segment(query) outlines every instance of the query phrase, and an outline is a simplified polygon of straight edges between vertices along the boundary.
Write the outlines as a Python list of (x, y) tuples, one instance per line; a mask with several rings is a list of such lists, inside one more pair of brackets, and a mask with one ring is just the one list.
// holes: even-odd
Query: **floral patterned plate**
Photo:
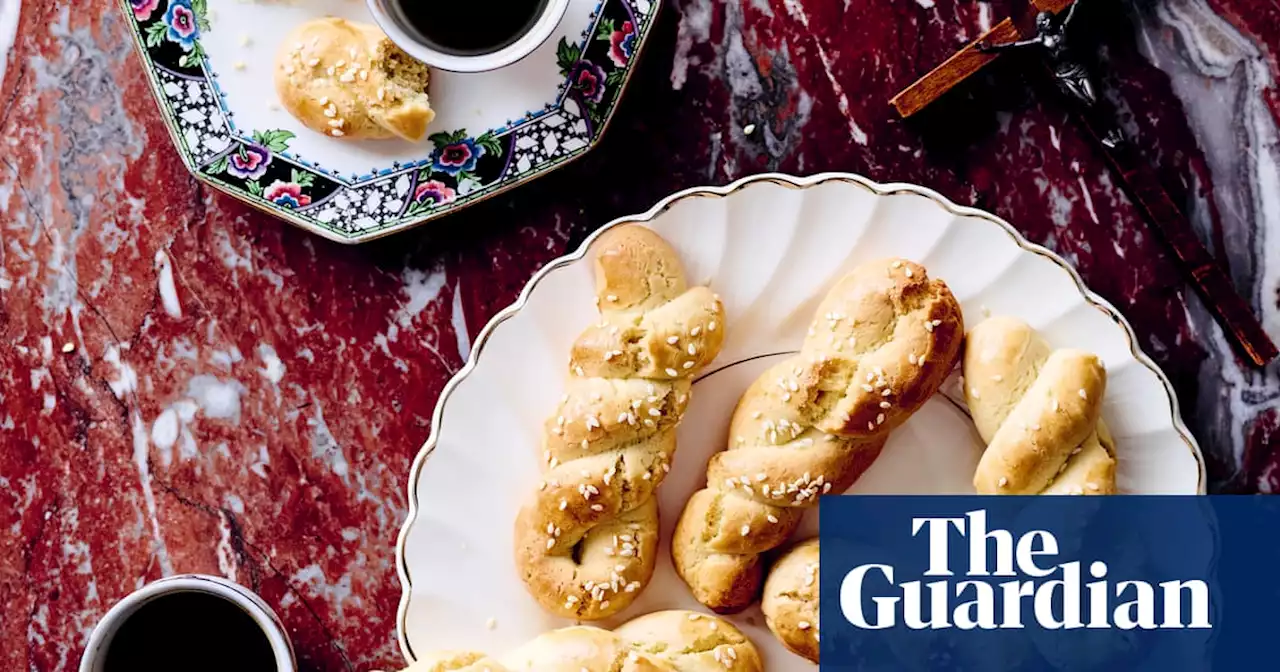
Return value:
[(261, 0), (219, 3), (206, 0), (121, 0), (153, 90), (183, 160), (199, 180), (327, 238), (348, 243), (363, 242), (420, 224), (528, 180), (585, 153), (601, 137), (660, 6), (655, 0), (570, 0), (564, 19), (548, 41), (519, 63), (488, 73), (433, 72), (429, 93), (436, 115), (427, 142), (338, 140), (306, 129), (278, 105), (273, 84), (273, 62), (280, 38), (308, 18), (331, 15), (372, 23), (364, 4), (350, 0)]

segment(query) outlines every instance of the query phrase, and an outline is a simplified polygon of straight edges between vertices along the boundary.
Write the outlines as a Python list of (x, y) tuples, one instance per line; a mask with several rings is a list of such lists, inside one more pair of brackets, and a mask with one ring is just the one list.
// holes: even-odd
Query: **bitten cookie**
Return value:
[(800, 543), (789, 550), (774, 563), (765, 582), (761, 606), (768, 627), (787, 649), (815, 663), (819, 663), (819, 539), (813, 538)]
[(969, 333), (964, 358), (964, 393), (977, 430), (988, 446), (975, 473), (974, 485), (979, 494), (1115, 494), (1115, 445), (1100, 415), (1106, 384), (1106, 371), (1097, 355), (1074, 349), (1053, 350), (1030, 326), (1011, 317), (993, 317), (980, 323)]
[(763, 573), (761, 554), (784, 544), (797, 528), (806, 509), (816, 505), (821, 494), (845, 491), (876, 459), (891, 431), (909, 419), (935, 392), (957, 362), (963, 337), (961, 309), (944, 282), (929, 278), (922, 266), (902, 259), (886, 259), (859, 266), (836, 283), (823, 300), (799, 355), (773, 366), (747, 389), (738, 403), (730, 425), (727, 450), (712, 456), (707, 468), (707, 485), (688, 500), (672, 539), (674, 567), (699, 602), (720, 613), (739, 611), (757, 599)]
[(332, 16), (307, 21), (284, 38), (277, 54), (274, 80), (283, 107), (308, 128), (332, 137), (348, 139), (382, 139), (396, 137), (415, 142), (421, 140), (434, 116), (427, 97), (428, 67), (401, 50), (374, 25), (357, 23)]

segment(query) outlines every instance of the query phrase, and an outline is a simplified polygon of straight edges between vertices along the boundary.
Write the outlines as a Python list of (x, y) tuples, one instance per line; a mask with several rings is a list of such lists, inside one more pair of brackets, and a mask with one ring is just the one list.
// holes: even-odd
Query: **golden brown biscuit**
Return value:
[(427, 97), (428, 69), (394, 45), (376, 26), (351, 22), (337, 17), (325, 17), (306, 22), (290, 33), (281, 44), (276, 58), (275, 86), (283, 106), (306, 127), (329, 136), (350, 139), (380, 139), (398, 137), (411, 141), (421, 140), (434, 116)]
[(765, 582), (761, 607), (769, 628), (787, 649), (815, 663), (819, 662), (819, 539), (813, 538), (798, 544), (789, 550), (774, 563)]
[(465, 651), (441, 651), (428, 653), (407, 668), (402, 672), (509, 672), (507, 668), (496, 661), (480, 653)]
[(782, 545), (796, 529), (806, 508), (816, 505), (820, 494), (844, 491), (871, 465), (892, 430), (903, 423), (933, 395), (957, 361), (964, 332), (960, 307), (944, 283), (928, 277), (924, 268), (906, 260), (888, 259), (859, 266), (835, 284), (823, 300), (800, 354), (769, 369), (749, 387), (739, 402), (730, 425), (728, 450), (714, 455), (707, 468), (707, 487), (692, 495), (676, 527), (671, 546), (675, 568), (699, 602), (721, 613), (742, 610), (757, 598), (763, 573), (759, 554)]
[(541, 485), (518, 515), (515, 527), (516, 566), (527, 588), (545, 609), (560, 616), (594, 621), (621, 611), (637, 597), (652, 577), (658, 539), (658, 514), (654, 492), (667, 473), (676, 445), (676, 430), (689, 401), (692, 377), (717, 356), (724, 336), (724, 312), (719, 299), (706, 287), (687, 288), (683, 268), (674, 250), (653, 231), (634, 225), (608, 230), (596, 244), (596, 282), (601, 321), (583, 331), (572, 347), (565, 395), (544, 424), (542, 442), (544, 469)]
[(1116, 491), (1114, 444), (1100, 415), (1106, 384), (1106, 371), (1097, 355), (1073, 349), (1054, 350), (1028, 325), (1014, 318), (992, 317), (977, 325), (969, 334), (964, 357), (964, 393), (978, 432), (988, 445), (975, 474), (974, 484), (979, 494), (1111, 494)]
[(759, 672), (764, 669), (761, 657), (750, 639), (731, 623), (716, 616), (683, 610), (669, 610), (649, 614), (632, 620), (613, 630), (635, 650), (650, 653), (655, 659), (670, 665), (670, 669), (682, 672)]
[(762, 672), (763, 664), (754, 644), (732, 624), (717, 617), (683, 610), (654, 612), (629, 621), (612, 632), (591, 626), (573, 626), (550, 631), (496, 660), (477, 652), (449, 652), (429, 653), (402, 672), (601, 672)]

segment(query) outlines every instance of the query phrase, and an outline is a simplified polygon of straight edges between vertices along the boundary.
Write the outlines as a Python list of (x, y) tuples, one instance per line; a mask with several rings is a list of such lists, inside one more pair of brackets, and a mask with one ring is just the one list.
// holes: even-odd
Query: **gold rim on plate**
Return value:
[(417, 517), (417, 486), (423, 467), (438, 441), (444, 408), (452, 392), (474, 370), (486, 342), (497, 327), (522, 309), (540, 281), (552, 272), (584, 259), (593, 242), (608, 229), (628, 224), (644, 224), (652, 221), (679, 201), (696, 197), (724, 198), (752, 184), (769, 183), (793, 189), (803, 189), (830, 182), (841, 182), (855, 185), (878, 195), (914, 194), (928, 198), (953, 215), (982, 219), (997, 225), (1021, 248), (1051, 261), (1067, 273), (1087, 303), (1101, 312), (1121, 327), (1133, 358), (1154, 373), (1165, 389), (1173, 426), (1199, 466), (1197, 494), (1206, 494), (1206, 472), (1204, 459), (1198, 444), (1182, 420), (1176, 394), (1169, 380), (1160, 369), (1139, 347), (1132, 327), (1113, 305), (1087, 288), (1075, 269), (1054, 252), (1030, 242), (1008, 222), (986, 211), (956, 204), (934, 190), (907, 183), (878, 183), (857, 174), (832, 172), (799, 177), (778, 173), (766, 173), (745, 177), (720, 187), (693, 187), (670, 195), (642, 214), (620, 217), (608, 223), (588, 236), (575, 251), (555, 259), (535, 273), (512, 304), (495, 314), (475, 338), (467, 362), (446, 384), (441, 392), (432, 416), (431, 432), (411, 465), (408, 486), (409, 511), (396, 541), (396, 561), (402, 592), (397, 612), (397, 637), (402, 653), (412, 663), (416, 658), (408, 641), (405, 628), (412, 585), (404, 550), (405, 541)]

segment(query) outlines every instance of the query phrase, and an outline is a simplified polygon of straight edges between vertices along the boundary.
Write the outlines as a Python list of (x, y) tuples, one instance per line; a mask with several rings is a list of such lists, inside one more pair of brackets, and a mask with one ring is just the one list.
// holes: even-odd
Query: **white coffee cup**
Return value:
[(283, 625), (264, 601), (250, 590), (220, 577), (195, 574), (173, 576), (155, 581), (128, 595), (113, 606), (98, 623), (90, 637), (81, 661), (79, 672), (102, 672), (110, 645), (123, 624), (145, 604), (162, 596), (183, 592), (198, 592), (217, 596), (241, 608), (262, 630), (268, 641), (273, 654), (278, 672), (296, 672), (294, 652)]
[(494, 70), (514, 63), (529, 55), (550, 37), (562, 19), (568, 7), (569, 0), (547, 0), (540, 15), (530, 28), (510, 44), (494, 51), (475, 55), (461, 55), (440, 51), (417, 37), (414, 30), (403, 23), (397, 12), (392, 10), (391, 4), (410, 0), (365, 0), (376, 23), (393, 42), (411, 56), (430, 66), (454, 72), (481, 72)]

